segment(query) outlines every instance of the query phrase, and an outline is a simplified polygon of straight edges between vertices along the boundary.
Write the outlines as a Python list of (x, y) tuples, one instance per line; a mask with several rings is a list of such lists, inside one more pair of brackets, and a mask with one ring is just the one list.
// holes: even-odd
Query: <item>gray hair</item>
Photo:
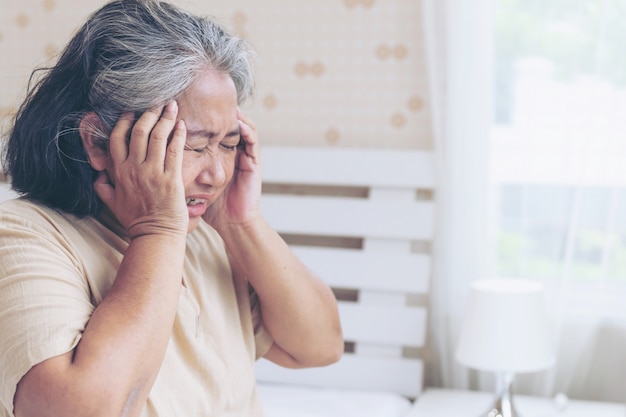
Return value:
[(160, 0), (118, 0), (109, 3), (93, 15), (85, 27), (83, 44), (98, 43), (98, 54), (88, 95), (89, 103), (110, 130), (122, 111), (141, 111), (176, 98), (192, 83), (200, 73), (208, 69), (214, 69), (228, 73), (233, 80), (237, 91), (238, 102), (242, 103), (252, 95), (253, 89), (252, 53), (243, 40), (230, 35), (212, 19), (195, 16)]
[(175, 6), (159, 0), (113, 0), (95, 12), (73, 37), (54, 66), (35, 70), (43, 74), (29, 90), (27, 96), (18, 111), (7, 143), (4, 163), (14, 190), (46, 205), (78, 215), (93, 215), (98, 212), (101, 202), (92, 187), (97, 174), (89, 164), (78, 130), (80, 120), (89, 112), (95, 112), (102, 123), (90, 127), (95, 135), (101, 138), (105, 147), (110, 132), (122, 113), (131, 111), (138, 113), (178, 98), (202, 72), (212, 69), (227, 73), (234, 82), (240, 104), (253, 95), (253, 52), (245, 41), (230, 34), (213, 19), (193, 15)]

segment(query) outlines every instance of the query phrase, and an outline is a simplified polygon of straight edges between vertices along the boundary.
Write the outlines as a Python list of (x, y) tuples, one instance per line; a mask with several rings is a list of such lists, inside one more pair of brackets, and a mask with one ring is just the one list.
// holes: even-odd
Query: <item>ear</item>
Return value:
[(93, 112), (88, 112), (82, 119), (79, 124), (79, 132), (82, 140), (83, 146), (87, 154), (90, 165), (97, 171), (104, 171), (107, 165), (108, 151), (106, 143), (98, 134), (98, 132), (102, 132), (101, 126), (102, 124), (98, 116)]

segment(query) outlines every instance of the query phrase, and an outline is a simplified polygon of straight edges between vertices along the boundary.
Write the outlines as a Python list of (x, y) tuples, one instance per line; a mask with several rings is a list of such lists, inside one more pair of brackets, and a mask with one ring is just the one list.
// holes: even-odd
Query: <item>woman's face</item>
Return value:
[(183, 160), (182, 174), (189, 217), (189, 232), (195, 229), (201, 220), (201, 216), (211, 204), (215, 202), (232, 179), (240, 136), (237, 114), (237, 93), (234, 83), (229, 75), (215, 70), (206, 70), (177, 100), (179, 109), (178, 120), (184, 120), (187, 130), (187, 136)]

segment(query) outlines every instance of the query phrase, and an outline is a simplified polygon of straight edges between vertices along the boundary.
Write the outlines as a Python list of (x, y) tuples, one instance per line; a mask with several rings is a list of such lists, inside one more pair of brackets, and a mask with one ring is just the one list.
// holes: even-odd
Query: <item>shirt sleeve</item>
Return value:
[(41, 219), (35, 220), (18, 214), (2, 212), (0, 216), (0, 336), (0, 405), (7, 415), (13, 415), (13, 400), (18, 382), (31, 367), (47, 359), (71, 351), (77, 344), (94, 307), (90, 301), (90, 291), (80, 264), (67, 241), (54, 225)]

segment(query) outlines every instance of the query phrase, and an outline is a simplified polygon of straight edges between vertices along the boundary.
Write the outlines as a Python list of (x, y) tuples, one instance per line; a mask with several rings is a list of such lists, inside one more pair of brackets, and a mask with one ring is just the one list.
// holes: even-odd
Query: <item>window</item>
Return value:
[(565, 280), (582, 288), (593, 283), (626, 288), (626, 55), (623, 44), (626, 39), (626, 0), (494, 0), (496, 5), (494, 121), (491, 138), (491, 165), (490, 176), (494, 206), (496, 274), (558, 281)]

